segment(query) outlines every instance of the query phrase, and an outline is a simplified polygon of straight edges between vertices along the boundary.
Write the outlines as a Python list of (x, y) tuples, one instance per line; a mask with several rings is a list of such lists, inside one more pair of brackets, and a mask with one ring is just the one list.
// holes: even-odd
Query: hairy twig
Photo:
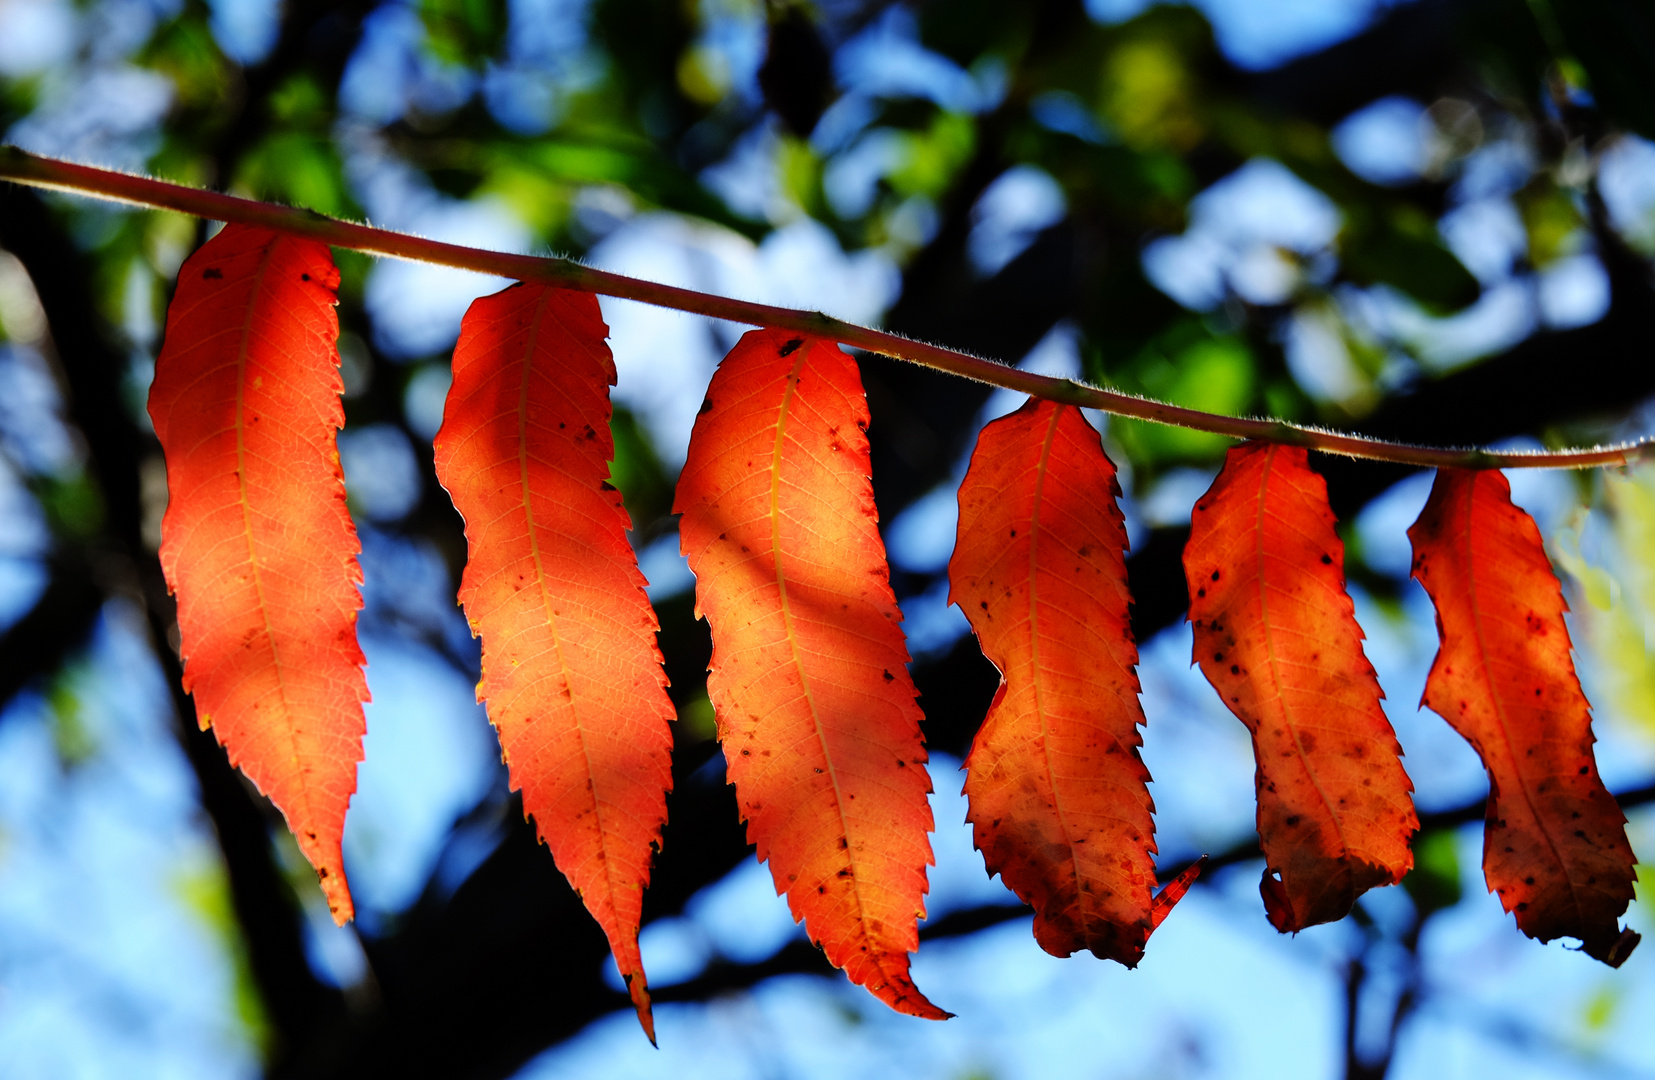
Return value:
[(542, 282), (747, 324), (791, 330), (1042, 398), (1122, 416), (1243, 439), (1262, 439), (1344, 456), (1432, 468), (1574, 468), (1629, 464), (1647, 455), (1655, 441), (1647, 440), (1616, 446), (1534, 452), (1426, 447), (1369, 438), (1270, 419), (1223, 416), (1063, 379), (1021, 371), (1000, 362), (843, 321), (824, 314), (745, 301), (605, 272), (567, 259), (503, 253), (456, 245), (326, 217), (310, 211), (260, 202), (144, 177), (37, 156), (13, 147), (0, 147), (0, 178), (24, 184), (266, 228), (372, 254), (433, 263), (521, 280)]

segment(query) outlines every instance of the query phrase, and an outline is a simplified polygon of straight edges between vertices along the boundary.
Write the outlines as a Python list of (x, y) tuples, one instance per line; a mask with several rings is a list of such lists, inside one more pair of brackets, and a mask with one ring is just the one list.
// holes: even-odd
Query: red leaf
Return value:
[(469, 559), (459, 594), (474, 630), (483, 640), (483, 675), (477, 691), (499, 733), (512, 780), (558, 864), (603, 928), (646, 1032), (654, 1039), (649, 995), (637, 945), (643, 895), (667, 810), (673, 711), (655, 638), (658, 625), (625, 533), (630, 524), (619, 492), (604, 482), (613, 450), (608, 389), (616, 378), (597, 299), (588, 293), (521, 284), (475, 302), (465, 316), (453, 363), (454, 380), (436, 445), (436, 470), (466, 522)]
[(1139, 757), (1141, 712), (1124, 556), (1127, 543), (1114, 467), (1078, 409), (1032, 399), (1021, 410), (984, 428), (959, 493), (960, 526), (950, 567), (951, 600), (966, 611), (987, 657), (1003, 672), (1003, 681), (966, 762), (970, 822), (988, 868), (1036, 910), (1034, 933), (1042, 949), (1061, 957), (1082, 949), (1135, 967), (1151, 930), (1155, 848), (1148, 772)]
[(931, 819), (917, 704), (869, 482), (868, 413), (856, 364), (831, 341), (763, 329), (747, 333), (720, 365), (697, 420), (676, 494), (682, 547), (697, 577), (697, 605), (711, 626), (715, 651), (707, 684), (747, 832), (794, 913), (833, 963), (898, 1011), (939, 1019), (948, 1015), (927, 1001), (910, 980), (908, 953), (917, 948), (916, 918), (923, 917)]
[(1587, 953), (1617, 968), (1639, 939), (1616, 924), (1633, 896), (1634, 856), (1625, 836), (1623, 814), (1599, 777), (1592, 748), (1589, 706), (1574, 671), (1561, 591), (1532, 518), (1510, 502), (1510, 486), (1501, 472), (1444, 470), (1438, 472), (1429, 501), (1409, 534), (1414, 546), (1414, 573), (1435, 603), (1441, 644), (1421, 702), (1447, 719), (1476, 749), (1491, 778), (1483, 857), (1486, 881), (1525, 933), (1542, 941), (1564, 936), (1582, 939)]
[(1419, 827), (1393, 732), (1380, 706), (1382, 695), (1374, 671), (1362, 652), (1362, 634), (1343, 583), (1343, 546), (1336, 534), (1323, 479), (1309, 469), (1304, 449), (1250, 441), (1230, 450), (1223, 471), (1196, 506), (1184, 559), (1191, 601), (1195, 659), (1229, 708), (1251, 731), (1257, 764), (1258, 829), (1268, 865), (1260, 888), (1272, 923), (1283, 933), (1341, 918), (1368, 887), (1398, 882), (1413, 863), (1408, 840)]
[(1210, 857), (1203, 854), (1199, 859), (1189, 865), (1165, 885), (1155, 897), (1151, 906), (1150, 928), (1151, 932), (1161, 924), (1174, 906), (1184, 897), (1205, 868)]
[(169, 495), (160, 554), (169, 587), (177, 594), (185, 689), (194, 696), (201, 725), (212, 726), (231, 758), (282, 811), (302, 850), (318, 873), (331, 910), (341, 924), (353, 914), (341, 857), (342, 828), (362, 754), (366, 684), (354, 629), (359, 597), (358, 541), (347, 510), (335, 436), (343, 421), (335, 307), (338, 276), (326, 245), (232, 223), (184, 262), (149, 398), (149, 411), (166, 457)]

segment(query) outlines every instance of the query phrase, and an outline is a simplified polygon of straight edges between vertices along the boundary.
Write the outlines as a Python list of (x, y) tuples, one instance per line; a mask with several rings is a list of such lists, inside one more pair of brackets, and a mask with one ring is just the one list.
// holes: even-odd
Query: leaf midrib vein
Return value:
[(1052, 447), (1064, 406), (1054, 408), (1044, 437), (1036, 470), (1029, 530), (1029, 566), (1028, 614), (1031, 649), (1033, 707), (1039, 723), (1042, 757), (1060, 831), (1067, 849), (1075, 884), (1074, 905), (1080, 907), (1082, 875), (1075, 839), (1070, 830), (1052, 758), (1050, 729), (1043, 702), (1043, 673), (1040, 660), (1040, 634), (1038, 612), (1039, 545), (1041, 537), (1041, 507)]
[(1563, 876), (1568, 885), (1577, 910), (1584, 910), (1568, 866), (1542, 815), (1538, 812), (1528, 781), (1517, 761), (1505, 704), (1495, 685), (1489, 663), (1489, 654), (1474, 567), (1473, 525), (1475, 520), (1477, 475), (1471, 477), (1471, 489), (1466, 500), (1465, 556), (1467, 591), (1478, 655), (1480, 673), (1493, 706), (1501, 738), (1501, 750), (1522, 794), (1524, 804), (1551, 851), (1557, 865), (1563, 868)]
[[(867, 918), (855, 852), (849, 841), (850, 828), (845, 814), (844, 801), (836, 763), (827, 743), (827, 737), (811, 686), (789, 600), (780, 531), (781, 520), (780, 501), (782, 465), (787, 424), (796, 386), (813, 344), (807, 342), (798, 348), (795, 361), (786, 378), (781, 402), (777, 410), (770, 476), (769, 509), (771, 540), (771, 563), (774, 568), (784, 629), (795, 669), (798, 673), (802, 696), (808, 707), (814, 730), (830, 782), (841, 835), (846, 841), (846, 859), (850, 867), (850, 881), (857, 908), (857, 926), (863, 937), (867, 936)], [(883, 949), (872, 957), (883, 971)]]
[(310, 787), (301, 763), (297, 737), (291, 718), (293, 710), (288, 698), (286, 675), (262, 580), (253, 528), (250, 492), (246, 463), (246, 389), (253, 325), (265, 279), (276, 250), (283, 240), (275, 237), (265, 249), (253, 278), (239, 339), (235, 367), (236, 392), (235, 431), (238, 492), (247, 547), (247, 558), (259, 611), (270, 653), (283, 714), (288, 721), (284, 727), (292, 762), (300, 779), (300, 798), (303, 804), (302, 820), (311, 820)]
[(1258, 569), (1261, 632), (1277, 706), (1292, 736), (1294, 745), (1307, 776), (1322, 802), (1335, 829), (1343, 852), (1350, 855), (1351, 851), (1342, 820), (1319, 779), (1303, 744), (1299, 727), (1287, 706), (1282, 687), (1279, 667), (1286, 662), (1277, 657), (1273, 629), (1269, 618), (1268, 599), (1269, 586), (1266, 573), (1265, 521), (1267, 516), (1269, 484), (1279, 447), (1272, 446), (1267, 450), (1259, 489), (1255, 535), (1255, 547)]
[(603, 853), (604, 875), (610, 908), (618, 912), (615, 860), (610, 857), (603, 802), (596, 793), (596, 775), (583, 725), (583, 713), (577, 706), (571, 674), (547, 581), (532, 502), (528, 445), (528, 400), (534, 368), (534, 361), (551, 296), (551, 288), (542, 288), (523, 349), (517, 411), (517, 442), (521, 492), (521, 504), (545, 621), (552, 637), (553, 648), (568, 696), (567, 707), (588, 777), (592, 812), (597, 826), (600, 849)]

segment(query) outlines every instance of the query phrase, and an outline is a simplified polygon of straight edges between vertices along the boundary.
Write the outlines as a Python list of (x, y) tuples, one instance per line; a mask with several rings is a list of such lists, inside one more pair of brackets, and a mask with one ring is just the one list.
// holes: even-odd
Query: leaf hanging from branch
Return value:
[(1114, 469), (1096, 433), (1075, 408), (1032, 399), (1021, 410), (984, 428), (959, 491), (960, 525), (950, 567), (951, 599), (967, 614), (986, 654), (1004, 679), (966, 761), (970, 821), (987, 867), (1035, 909), (1034, 936), (1045, 951), (1061, 957), (1083, 949), (1132, 967), (1140, 960), (1155, 919), (1151, 907), (1155, 880), (1152, 804), (1139, 751), (1143, 723), (1124, 558), (1127, 542)]
[(645, 1031), (654, 1039), (650, 1000), (637, 943), (643, 896), (667, 811), (673, 712), (655, 636), (658, 625), (626, 534), (629, 523), (619, 492), (605, 482), (612, 450), (609, 390), (616, 376), (597, 299), (593, 294), (522, 284), (476, 301), (466, 314), (454, 356), (454, 379), (436, 445), (436, 471), (466, 522), (469, 556), (459, 595), (483, 647), (483, 675), (477, 691), (499, 733), (511, 778), (556, 862), (604, 929)]
[(918, 946), (916, 919), (923, 916), (931, 819), (917, 705), (869, 480), (868, 413), (856, 363), (831, 342), (768, 329), (747, 333), (719, 366), (694, 429), (676, 497), (682, 547), (697, 578), (697, 608), (709, 620), (715, 649), (707, 685), (747, 832), (794, 913), (833, 963), (898, 1011), (938, 1020), (948, 1015), (929, 1002), (910, 981), (908, 954)]
[(1361, 647), (1362, 635), (1343, 578), (1343, 552), (1322, 478), (1309, 469), (1304, 449), (1250, 441), (1229, 451), (1223, 470), (1195, 507), (1185, 556), (1195, 659), (1231, 711), (1246, 724), (1252, 735), (1257, 767), (1258, 829), (1267, 864), (1261, 890), (1272, 925), (1284, 933), (1341, 918), (1367, 888), (1399, 881), (1413, 863), (1408, 840), (1419, 827), (1395, 736), (1380, 706), (1381, 690)]
[(1490, 793), (1485, 830), (1484, 869), (1487, 882), (1525, 933), (1544, 942), (1563, 936), (1579, 938), (1589, 954), (1617, 968), (1636, 946), (1640, 936), (1617, 925), (1633, 896), (1634, 856), (1625, 836), (1624, 815), (1598, 776), (1588, 706), (1573, 666), (1563, 598), (1533, 519), (1510, 501), (1510, 485), (1501, 473), (1439, 470), (1427, 506), (1409, 533), (1414, 546), (1413, 572), (1435, 603), (1441, 644), (1421, 702), (1441, 715), (1475, 747), (1489, 774)]
[(337, 349), (336, 270), (325, 245), (232, 223), (189, 258), (181, 269), (148, 405), (166, 460), (169, 497), (160, 556), (169, 586), (177, 595), (185, 687), (194, 697), (202, 727), (211, 726), (231, 758), (282, 811), (304, 854), (316, 869), (333, 916), (341, 924), (354, 914), (340, 854), (343, 824), (362, 754), (366, 684), (354, 628), (360, 602), (357, 536), (347, 510), (335, 436), (344, 421)]

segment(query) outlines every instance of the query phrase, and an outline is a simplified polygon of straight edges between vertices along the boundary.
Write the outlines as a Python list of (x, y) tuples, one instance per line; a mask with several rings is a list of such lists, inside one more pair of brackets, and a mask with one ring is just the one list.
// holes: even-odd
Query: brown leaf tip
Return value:
[(1597, 940), (1586, 941), (1581, 950), (1612, 968), (1619, 968), (1632, 953), (1641, 940), (1641, 935), (1629, 928), (1624, 928), (1612, 939), (1607, 941)]

